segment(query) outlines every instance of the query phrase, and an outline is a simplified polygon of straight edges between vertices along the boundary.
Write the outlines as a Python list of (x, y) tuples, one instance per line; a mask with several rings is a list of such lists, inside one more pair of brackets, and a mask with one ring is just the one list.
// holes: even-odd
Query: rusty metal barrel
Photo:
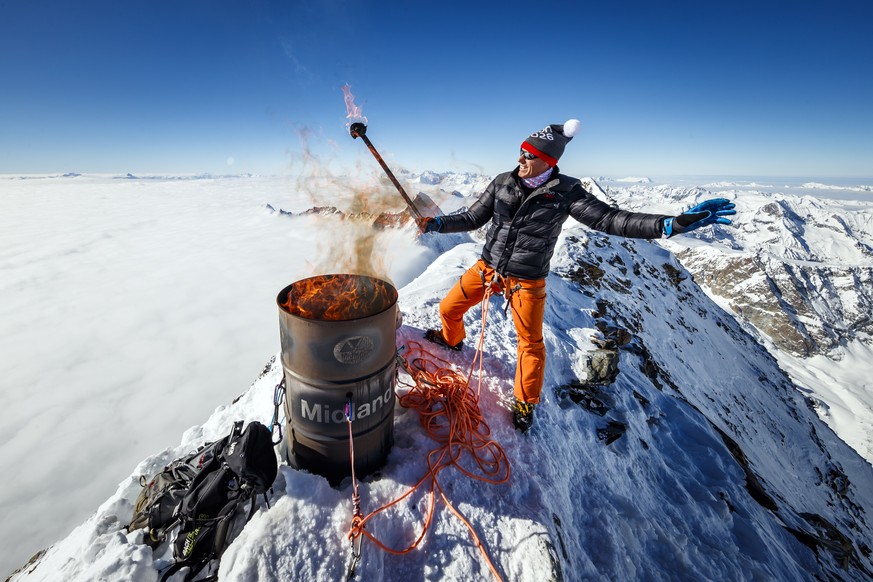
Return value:
[(361, 477), (373, 472), (384, 464), (393, 443), (393, 419), (395, 407), (397, 291), (390, 283), (364, 275), (332, 274), (300, 280), (284, 288), (277, 297), (280, 319), (281, 356), (286, 388), (285, 406), (286, 422), (285, 449), (290, 466), (324, 476), (334, 485), (351, 473), (347, 411), (351, 418), (356, 476)]

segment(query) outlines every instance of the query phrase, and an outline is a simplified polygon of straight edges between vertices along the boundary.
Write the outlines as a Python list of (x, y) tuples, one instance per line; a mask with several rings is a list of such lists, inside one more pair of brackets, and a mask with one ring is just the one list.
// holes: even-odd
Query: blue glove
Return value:
[(678, 234), (691, 231), (711, 224), (731, 224), (731, 220), (724, 217), (736, 214), (735, 204), (724, 198), (719, 198), (705, 201), (693, 207), (677, 217), (665, 219), (663, 226), (664, 234), (669, 237)]
[(420, 229), (423, 233), (438, 232), (442, 232), (443, 224), (440, 217), (422, 217), (416, 221)]

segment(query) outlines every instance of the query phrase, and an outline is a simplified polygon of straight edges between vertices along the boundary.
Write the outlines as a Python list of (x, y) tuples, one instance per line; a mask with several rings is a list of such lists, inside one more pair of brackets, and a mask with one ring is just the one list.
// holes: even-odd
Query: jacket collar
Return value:
[[(555, 189), (556, 190), (569, 190), (569, 187), (565, 188), (558, 187), (560, 186), (563, 176), (560, 174), (560, 170), (558, 166), (554, 166), (551, 178), (545, 183), (539, 187), (533, 190), (533, 192), (538, 193), (543, 191)], [(516, 168), (510, 173), (518, 186), (523, 189), (523, 183), (518, 174), (520, 167), (516, 165)]]

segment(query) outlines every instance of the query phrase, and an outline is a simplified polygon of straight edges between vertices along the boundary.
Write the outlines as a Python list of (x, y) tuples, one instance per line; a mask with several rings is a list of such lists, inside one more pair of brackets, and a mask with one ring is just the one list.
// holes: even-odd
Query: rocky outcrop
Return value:
[(873, 267), (841, 267), (809, 262), (799, 263), (764, 254), (750, 255), (745, 254), (727, 255), (698, 248), (688, 248), (677, 253), (677, 257), (695, 276), (695, 280), (714, 295), (723, 298), (735, 314), (755, 327), (779, 348), (795, 355), (804, 356), (827, 353), (835, 347), (855, 339), (869, 340), (873, 334)]

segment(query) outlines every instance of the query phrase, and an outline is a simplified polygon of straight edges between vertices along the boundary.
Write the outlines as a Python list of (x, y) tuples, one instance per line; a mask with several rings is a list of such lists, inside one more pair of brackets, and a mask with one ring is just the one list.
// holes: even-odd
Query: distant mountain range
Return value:
[(738, 207), (733, 227), (705, 229), (670, 240), (669, 246), (705, 289), (714, 296), (720, 297), (736, 316), (752, 325), (779, 348), (798, 356), (827, 355), (850, 341), (873, 342), (873, 204), (720, 189), (658, 187), (610, 189), (608, 197), (624, 208), (639, 209), (653, 204), (680, 210), (709, 197), (722, 196), (731, 199)]

